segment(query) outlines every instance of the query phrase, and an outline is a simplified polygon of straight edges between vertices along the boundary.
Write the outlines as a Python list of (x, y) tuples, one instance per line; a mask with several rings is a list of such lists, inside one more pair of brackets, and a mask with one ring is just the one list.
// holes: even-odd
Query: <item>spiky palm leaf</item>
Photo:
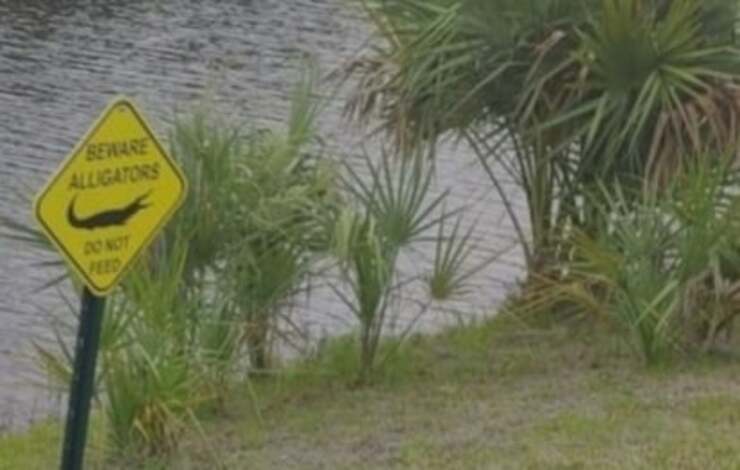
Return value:
[[(554, 230), (564, 218), (580, 224), (590, 211), (579, 207), (578, 196), (603, 178), (618, 179), (624, 184), (664, 182), (671, 172), (681, 168), (681, 156), (709, 151), (723, 153), (737, 143), (736, 124), (740, 110), (737, 88), (740, 72), (734, 32), (738, 6), (734, 0), (581, 0), (472, 0), (419, 2), (414, 0), (362, 1), (384, 41), (352, 71), (359, 77), (356, 97), (347, 108), (356, 116), (380, 118), (381, 128), (391, 134), (401, 149), (432, 142), (449, 131), (459, 131), (511, 172), (527, 196), (534, 249), (528, 263), (537, 265), (541, 246), (552, 243)], [(509, 151), (499, 151), (504, 142)]]

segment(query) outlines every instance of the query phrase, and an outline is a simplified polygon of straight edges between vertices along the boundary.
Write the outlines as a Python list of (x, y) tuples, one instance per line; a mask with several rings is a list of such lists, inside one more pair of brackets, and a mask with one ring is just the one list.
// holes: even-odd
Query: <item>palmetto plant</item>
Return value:
[[(309, 78), (297, 86), (286, 130), (243, 130), (231, 124), (215, 121), (209, 114), (195, 113), (191, 118), (178, 121), (170, 137), (172, 153), (185, 172), (190, 188), (185, 203), (159, 238), (109, 300), (104, 321), (99, 378), (100, 396), (116, 448), (127, 450), (131, 446), (151, 452), (162, 452), (172, 449), (183, 426), (193, 423), (194, 412), (201, 406), (220, 404), (231, 383), (242, 380), (251, 369), (267, 366), (270, 344), (280, 315), (300, 290), (308, 285), (314, 259), (329, 249), (330, 235), (326, 229), (336, 204), (333, 168), (323, 159), (314, 137), (313, 126), (318, 107), (312, 96), (312, 82)], [(39, 356), (43, 366), (66, 384), (71, 358), (63, 340), (57, 349), (39, 346)], [(9, 220), (2, 228), (12, 237), (34, 246), (49, 247), (34, 229)]]
[[(481, 268), (467, 264), (471, 250), (470, 231), (461, 234), (458, 223), (452, 231), (446, 233), (444, 223), (454, 212), (446, 212), (442, 208), (447, 192), (433, 193), (433, 166), (416, 153), (397, 160), (385, 152), (377, 160), (365, 155), (366, 170), (364, 174), (350, 164), (346, 166), (345, 189), (347, 204), (333, 223), (333, 242), (334, 252), (339, 261), (341, 279), (349, 289), (343, 289), (343, 285), (335, 286), (335, 291), (359, 321), (360, 365), (359, 376), (362, 381), (368, 380), (375, 365), (378, 347), (391, 311), (398, 306), (405, 287), (418, 279), (402, 270), (399, 261), (402, 252), (425, 245), (436, 252), (432, 273), (426, 277), (431, 296), (437, 300), (448, 300), (467, 292), (470, 279)], [(415, 256), (416, 269), (423, 267)]]
[(162, 240), (154, 251), (166, 251), (177, 244), (177, 240), (188, 239), (188, 253), (184, 274), (185, 284), (197, 284), (207, 272), (218, 268), (224, 256), (224, 251), (235, 235), (228, 230), (226, 214), (230, 214), (239, 205), (230, 192), (236, 183), (233, 169), (235, 160), (242, 150), (243, 143), (239, 130), (224, 123), (215, 122), (207, 110), (203, 109), (176, 121), (169, 138), (173, 155), (187, 177), (188, 189), (185, 203), (178, 211), (173, 222), (166, 227)]
[(224, 219), (225, 228), (232, 238), (223, 247), (223, 274), (221, 287), (241, 313), (247, 327), (244, 339), (248, 343), (253, 366), (263, 369), (267, 367), (271, 333), (275, 333), (279, 312), (295, 298), (298, 291), (305, 288), (317, 259), (328, 251), (330, 236), (326, 228), (338, 203), (334, 186), (334, 168), (318, 153), (314, 130), (317, 106), (312, 97), (312, 82), (302, 83), (296, 92), (287, 128), (280, 131), (258, 130), (242, 135), (243, 148), (235, 157), (230, 168), (232, 185), (228, 197), (234, 203)]
[(243, 129), (231, 124), (214, 122), (199, 114), (177, 126), (172, 137), (175, 154), (192, 184), (187, 201), (158, 249), (165, 251), (170, 239), (185, 238), (189, 244), (185, 288), (190, 285), (198, 291), (199, 285), (212, 279), (228, 305), (220, 313), (240, 316), (244, 327), (237, 337), (248, 349), (252, 365), (259, 369), (267, 368), (271, 338), (279, 321), (280, 314), (306, 284), (317, 256), (326, 251), (329, 244), (325, 221), (336, 206), (332, 166), (321, 154), (314, 128), (319, 105), (313, 97), (314, 77), (310, 73), (296, 86), (291, 104), (291, 111), (284, 129)]
[(125, 320), (125, 328), (109, 331), (115, 335), (101, 352), (101, 377), (104, 407), (112, 442), (116, 450), (130, 452), (163, 453), (176, 448), (180, 433), (189, 425), (194, 424), (193, 409), (213, 398), (207, 380), (212, 377), (207, 368), (214, 365), (202, 360), (202, 355), (207, 352), (202, 343), (202, 325), (211, 314), (193, 300), (193, 296), (183, 296), (181, 287), (188, 253), (187, 244), (181, 243), (171, 249), (166, 259), (160, 259), (157, 265), (143, 263), (127, 277), (124, 288), (125, 294), (112, 298), (107, 313), (106, 324), (114, 324)]
[(621, 186), (603, 187), (594, 199), (601, 220), (595, 233), (589, 233), (577, 228), (568, 239), (572, 257), (558, 282), (546, 282), (529, 308), (543, 306), (536, 302), (568, 303), (610, 319), (629, 333), (632, 345), (649, 364), (677, 349), (699, 348), (707, 351), (716, 345), (721, 332), (728, 332), (740, 310), (740, 278), (736, 269), (740, 245), (736, 242), (740, 236), (740, 201), (736, 190), (738, 175), (727, 163), (727, 159), (696, 157), (685, 161), (688, 167), (685, 175), (670, 183), (663, 193), (629, 195)]
[[(737, 120), (739, 110), (735, 84), (740, 68), (732, 29), (707, 32), (703, 22), (720, 7), (729, 7), (731, 2), (703, 2), (688, 0), (665, 2), (648, 2), (640, 0), (603, 1), (602, 11), (577, 32), (579, 38), (578, 47), (570, 57), (540, 74), (524, 95), (529, 107), (546, 98), (541, 90), (560, 88), (569, 91), (560, 93), (558, 108), (541, 120), (540, 128), (553, 128), (563, 133), (556, 144), (578, 144), (577, 175), (625, 181), (625, 176), (650, 176), (664, 173), (680, 164), (680, 157), (711, 150), (723, 153), (736, 143), (737, 137), (733, 124)], [(525, 112), (521, 118), (528, 121), (529, 115)]]
[(391, 244), (378, 229), (377, 222), (371, 214), (362, 215), (345, 211), (340, 218), (336, 227), (337, 245), (347, 248), (345, 252), (340, 255), (343, 278), (349, 282), (351, 296), (346, 296), (337, 288), (336, 292), (359, 321), (360, 331), (360, 380), (367, 380), (375, 362), (376, 354), (388, 311), (398, 252), (398, 247)]
[(500, 179), (513, 178), (523, 189), (528, 201), (530, 234), (516, 221), (530, 268), (537, 271), (551, 255), (561, 222), (567, 220), (585, 227), (593, 224), (594, 207), (583, 208), (580, 195), (603, 180), (654, 187), (681, 169), (684, 154), (723, 154), (737, 143), (736, 125), (740, 110), (737, 88), (740, 62), (734, 38), (738, 4), (733, 0), (531, 0), (437, 0), (422, 2), (411, 0), (367, 0), (361, 1), (384, 42), (350, 69), (357, 79), (356, 95), (347, 108), (352, 115), (369, 123), (375, 116), (401, 149), (434, 143), (440, 137), (457, 134), (471, 143), (505, 202), (508, 198)]

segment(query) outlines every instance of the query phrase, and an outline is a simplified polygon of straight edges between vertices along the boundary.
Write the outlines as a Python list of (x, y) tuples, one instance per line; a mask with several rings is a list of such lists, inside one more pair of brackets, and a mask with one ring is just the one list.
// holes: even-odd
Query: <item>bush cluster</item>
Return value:
[[(221, 411), (234, 387), (276, 370), (282, 350), (304, 334), (293, 316), (296, 305), (310, 306), (310, 292), (318, 285), (329, 285), (346, 307), (343, 313), (356, 323), (356, 381), (368, 383), (374, 371), (394, 350), (378, 358), (379, 345), (390, 317), (397, 316), (408, 285), (426, 283), (435, 302), (467, 293), (468, 281), (484, 263), (470, 267), (470, 231), (462, 231), (460, 213), (443, 209), (446, 193), (433, 194), (433, 167), (414, 153), (397, 160), (386, 153), (377, 158), (365, 155), (365, 170), (328, 156), (315, 130), (319, 104), (313, 97), (313, 80), (309, 75), (297, 86), (285, 129), (246, 129), (214, 120), (211, 115), (199, 111), (177, 122), (169, 138), (173, 155), (187, 176), (190, 188), (182, 208), (107, 303), (101, 343), (98, 391), (113, 449), (121, 455), (164, 454), (174, 449), (186, 428), (198, 428), (197, 417), (203, 410)], [(70, 376), (71, 359), (60, 330), (60, 349), (37, 346), (39, 360), (65, 390)], [(407, 274), (398, 268), (400, 255), (426, 244), (434, 255), (427, 275)], [(43, 238), (28, 228), (15, 226), (34, 240)], [(418, 305), (417, 317), (428, 311), (431, 300)], [(411, 332), (413, 324), (396, 335), (399, 341)], [(455, 216), (454, 226), (445, 223)]]
[[(398, 149), (434, 147), (441, 138), (458, 138), (470, 145), (507, 208), (524, 250), (530, 281), (520, 308), (531, 311), (566, 304), (602, 314), (624, 328), (643, 357), (651, 363), (669, 351), (713, 348), (720, 332), (728, 331), (738, 310), (735, 245), (737, 222), (735, 165), (738, 145), (740, 65), (736, 29), (739, 5), (733, 0), (600, 0), (592, 1), (432, 0), (427, 2), (360, 0), (377, 29), (380, 45), (353, 63), (348, 73), (359, 82), (346, 110), (363, 124), (377, 118)], [(527, 197), (527, 218), (518, 217), (504, 188), (512, 179)]]

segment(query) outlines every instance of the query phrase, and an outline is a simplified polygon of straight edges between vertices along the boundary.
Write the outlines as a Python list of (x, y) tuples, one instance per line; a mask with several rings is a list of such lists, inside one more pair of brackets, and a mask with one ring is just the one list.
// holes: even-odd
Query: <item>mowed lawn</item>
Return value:
[[(292, 365), (279, 377), (268, 377), (234, 389), (232, 401), (202, 417), (182, 439), (178, 450), (166, 460), (140, 462), (104, 457), (102, 419), (92, 429), (88, 468), (259, 469), (374, 469), (396, 468), (441, 469), (593, 469), (740, 469), (740, 361), (730, 353), (701, 359), (684, 358), (650, 370), (634, 357), (617, 334), (591, 326), (529, 326), (498, 320), (482, 325), (458, 328), (439, 335), (412, 337), (395, 354), (389, 356), (373, 384), (360, 386), (350, 379), (354, 361), (350, 342), (339, 339), (307, 364)], [(46, 423), (22, 435), (0, 437), (0, 469), (54, 469), (58, 450), (59, 426)]]

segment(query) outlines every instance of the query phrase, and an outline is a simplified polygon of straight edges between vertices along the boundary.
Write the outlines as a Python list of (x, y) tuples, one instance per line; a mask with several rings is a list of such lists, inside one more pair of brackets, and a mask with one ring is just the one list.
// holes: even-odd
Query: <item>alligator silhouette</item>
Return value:
[(75, 204), (78, 195), (75, 195), (68, 206), (67, 215), (67, 220), (72, 227), (80, 229), (93, 230), (99, 228), (104, 228), (114, 226), (122, 226), (126, 224), (130, 218), (142, 210), (152, 205), (143, 202), (152, 193), (150, 191), (136, 198), (130, 203), (120, 208), (105, 210), (87, 217), (80, 218), (75, 213)]

